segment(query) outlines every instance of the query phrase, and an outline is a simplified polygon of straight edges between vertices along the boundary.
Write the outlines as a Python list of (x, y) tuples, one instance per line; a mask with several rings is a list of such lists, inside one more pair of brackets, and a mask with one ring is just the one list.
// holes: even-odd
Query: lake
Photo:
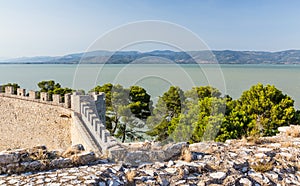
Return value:
[(300, 109), (300, 65), (208, 65), (210, 64), (200, 65), (152, 64), (104, 65), (85, 64), (77, 65), (55, 64), (0, 64), (0, 84), (4, 84), (9, 82), (16, 83), (27, 89), (38, 90), (37, 83), (43, 80), (54, 80), (64, 86), (76, 89), (83, 89), (87, 91), (99, 84), (110, 82), (114, 84), (119, 83), (126, 87), (133, 85), (139, 85), (144, 87), (150, 94), (155, 102), (160, 95), (167, 90), (172, 85), (180, 86), (184, 90), (190, 89), (193, 86), (197, 86), (210, 85), (220, 89), (223, 94), (228, 94), (234, 98), (238, 98), (243, 91), (260, 82), (264, 84), (272, 84), (290, 96), (295, 100), (295, 107)]

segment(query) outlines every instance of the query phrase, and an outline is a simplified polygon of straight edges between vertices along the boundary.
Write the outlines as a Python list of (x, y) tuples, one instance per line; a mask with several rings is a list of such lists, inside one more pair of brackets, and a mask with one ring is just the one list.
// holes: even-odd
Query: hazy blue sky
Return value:
[(183, 26), (195, 33), (212, 49), (223, 50), (223, 49), (242, 50), (259, 50), (274, 51), (290, 49), (300, 49), (300, 12), (299, 14), (300, 1), (294, 0), (285, 1), (283, 0), (251, 0), (247, 1), (233, 0), (188, 0), (190, 1), (182, 0), (153, 0), (149, 1), (141, 0), (130, 1), (118, 0), (110, 1), (92, 0), (88, 1), (80, 0), (51, 0), (46, 1), (22, 0), (0, 0), (0, 57), (12, 57), (46, 55), (63, 55), (69, 53), (85, 51), (98, 37), (112, 29), (130, 22), (145, 20), (158, 20), (169, 21)]

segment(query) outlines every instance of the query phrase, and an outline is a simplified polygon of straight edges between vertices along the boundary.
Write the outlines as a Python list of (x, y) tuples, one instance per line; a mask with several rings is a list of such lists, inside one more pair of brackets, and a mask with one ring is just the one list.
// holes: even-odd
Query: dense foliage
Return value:
[(47, 92), (49, 94), (50, 100), (52, 100), (52, 96), (53, 94), (57, 94), (61, 95), (62, 99), (63, 100), (64, 100), (64, 96), (65, 94), (73, 92), (74, 91), (70, 88), (62, 88), (60, 84), (59, 83), (55, 83), (55, 81), (51, 80), (47, 80), (49, 81), (42, 81), (38, 83), (38, 87), (40, 88), (39, 93), (42, 92)]
[(154, 126), (152, 126), (152, 130), (148, 131), (147, 134), (151, 136), (155, 136), (158, 141), (166, 140), (170, 134), (171, 133), (173, 132), (176, 127), (172, 125), (174, 125), (173, 118), (177, 118), (179, 117), (184, 106), (182, 101), (185, 99), (184, 94), (184, 92), (178, 87), (171, 86), (168, 91), (164, 93), (162, 97), (159, 97), (158, 103), (155, 108), (153, 112), (153, 116), (149, 117), (148, 122), (148, 124), (153, 122), (158, 123)]
[(211, 140), (224, 141), (227, 139), (240, 138), (243, 136), (250, 136), (254, 135), (267, 136), (273, 135), (277, 133), (277, 127), (299, 123), (299, 110), (297, 113), (293, 107), (294, 101), (288, 96), (283, 94), (281, 91), (270, 85), (264, 86), (259, 83), (243, 93), (239, 99), (234, 100), (229, 96), (221, 97), (221, 92), (215, 88), (209, 86), (201, 87), (194, 87), (183, 94), (178, 87), (172, 87), (159, 99), (152, 116), (148, 118), (148, 125), (152, 129), (147, 133), (152, 136), (157, 140), (184, 141), (195, 142)]
[(151, 112), (152, 104), (150, 100), (150, 96), (143, 87), (136, 86), (132, 86), (127, 89), (120, 85), (113, 85), (108, 83), (101, 86), (97, 86), (90, 91), (103, 92), (106, 94), (106, 105), (107, 109), (106, 116), (106, 124), (107, 128), (114, 137), (120, 138), (123, 143), (126, 140), (138, 140), (143, 139), (144, 132), (142, 129), (144, 128), (146, 119), (150, 116)]

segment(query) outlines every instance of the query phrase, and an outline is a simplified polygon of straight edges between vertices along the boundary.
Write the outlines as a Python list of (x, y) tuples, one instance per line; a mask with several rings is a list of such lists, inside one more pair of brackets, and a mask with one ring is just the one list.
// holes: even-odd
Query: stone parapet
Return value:
[[(109, 131), (106, 128), (104, 123), (105, 123), (105, 110), (105, 95), (103, 94), (96, 94), (94, 93), (90, 95), (79, 95), (75, 92), (71, 97), (71, 103), (72, 103), (71, 107), (75, 112), (79, 114), (81, 120), (89, 134), (95, 141), (97, 145), (102, 153), (107, 153), (110, 148), (114, 146), (119, 145), (116, 139), (110, 135)], [(103, 117), (99, 117), (99, 114), (103, 115), (101, 116)]]
[(68, 94), (64, 95), (64, 102), (63, 100), (61, 96), (61, 95), (56, 94), (52, 95), (52, 100), (54, 101), (51, 101), (49, 94), (45, 92), (41, 92), (39, 97), (39, 95), (38, 92), (32, 90), (28, 91), (28, 94), (26, 94), (26, 89), (20, 88), (17, 89), (17, 93), (15, 95), (14, 87), (10, 86), (6, 86), (5, 88), (5, 92), (1, 92), (0, 90), (0, 96), (13, 98), (42, 103), (51, 105), (55, 105), (67, 108), (71, 108), (71, 94)]
[(18, 88), (17, 91), (17, 95), (20, 96), (25, 96), (26, 94), (26, 90), (21, 88)]

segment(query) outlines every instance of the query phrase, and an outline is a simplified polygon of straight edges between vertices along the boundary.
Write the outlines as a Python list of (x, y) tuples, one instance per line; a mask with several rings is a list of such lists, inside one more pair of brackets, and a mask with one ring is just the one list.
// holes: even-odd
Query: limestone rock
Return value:
[(62, 156), (65, 157), (69, 157), (75, 154), (77, 154), (85, 150), (84, 149), (84, 148), (82, 144), (76, 144), (78, 145), (74, 145), (70, 147), (65, 151), (62, 153)]
[(82, 165), (93, 162), (96, 160), (96, 157), (94, 152), (85, 152), (71, 156), (71, 160), (72, 159), (74, 163), (77, 163)]
[(245, 186), (252, 186), (252, 182), (247, 178), (241, 178), (239, 181), (239, 183)]
[[(94, 161), (98, 163), (90, 164), (94, 159), (94, 154), (87, 152), (82, 152), (72, 156), (80, 158), (89, 165), (82, 166), (78, 163), (74, 168), (74, 159), (64, 158), (58, 158), (52, 159), (48, 163), (43, 160), (30, 160), (23, 162), (27, 158), (20, 158), (20, 162), (5, 162), (4, 159), (8, 161), (14, 161), (11, 155), (1, 157), (4, 164), (0, 164), (0, 181), (0, 185), (36, 185), (40, 184), (63, 185), (204, 185), (268, 185), (300, 185), (300, 175), (298, 159), (300, 152), (300, 148), (294, 144), (299, 143), (299, 138), (276, 136), (274, 137), (261, 139), (263, 143), (255, 144), (251, 144), (241, 140), (232, 140), (226, 144), (212, 142), (195, 144), (190, 145), (189, 150), (196, 150), (192, 153), (193, 157), (190, 162), (184, 161), (180, 157), (180, 149), (186, 145), (182, 144), (171, 144), (164, 147), (149, 150), (137, 149), (123, 149), (122, 153), (115, 147), (113, 147), (116, 153), (121, 153), (119, 157), (122, 162), (116, 163), (106, 160)], [(21, 151), (16, 151), (2, 152), (1, 155), (6, 154), (17, 154), (21, 156), (26, 152)], [(57, 169), (41, 172), (36, 172), (43, 168), (43, 166), (57, 167)], [(30, 173), (17, 174), (11, 175), (16, 168), (20, 168), (20, 172), (24, 171), (30, 171)], [(172, 157), (169, 160), (166, 156)], [(200, 158), (195, 158), (199, 155)]]
[(224, 172), (217, 172), (213, 173), (210, 173), (209, 176), (214, 179), (221, 180), (226, 178), (226, 173)]
[(11, 152), (13, 153), (0, 153), (0, 165), (3, 164), (5, 164), (16, 163), (20, 161), (20, 157), (19, 153), (15, 153)]
[(170, 145), (164, 147), (163, 150), (165, 154), (165, 161), (172, 159), (178, 159), (179, 155), (180, 156), (183, 149), (188, 147), (187, 143), (183, 142), (179, 143)]

